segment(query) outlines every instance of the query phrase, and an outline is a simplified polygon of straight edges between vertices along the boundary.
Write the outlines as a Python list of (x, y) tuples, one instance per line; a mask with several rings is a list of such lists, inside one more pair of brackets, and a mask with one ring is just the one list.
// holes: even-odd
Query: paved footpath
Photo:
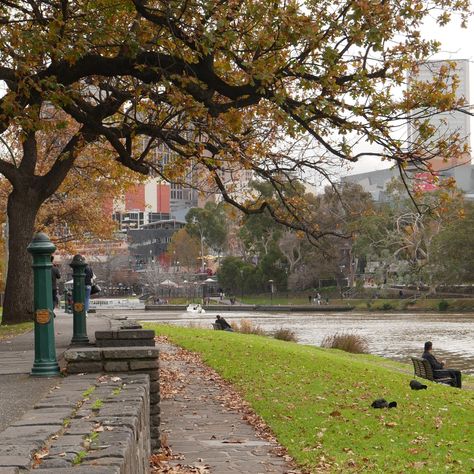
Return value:
[(229, 408), (229, 405), (240, 405), (222, 383), (217, 375), (192, 358), (179, 356), (180, 349), (161, 341), (158, 345), (162, 353), (160, 361), (162, 387), (167, 386), (161, 397), (161, 430), (163, 443), (168, 445), (177, 459), (169, 462), (170, 466), (188, 466), (191, 470), (182, 472), (200, 472), (220, 474), (235, 473), (253, 474), (276, 473), (298, 473), (284, 457), (274, 454), (281, 449), (275, 442), (257, 437), (255, 429), (245, 421), (241, 410)]
[[(34, 362), (34, 332), (32, 331), (7, 340), (0, 340), (0, 432), (6, 429), (9, 425), (18, 420), (39, 401), (46, 396), (50, 389), (62, 383), (64, 377), (33, 377), (29, 375)], [(56, 350), (58, 361), (61, 367), (63, 354), (70, 344), (73, 331), (72, 327), (73, 321), (72, 314), (67, 314), (61, 310), (56, 310), (55, 327), (55, 336)], [(93, 314), (87, 314), (87, 329), (89, 340), (93, 343), (95, 331), (110, 329), (110, 319), (97, 317)]]
[[(162, 394), (161, 409), (162, 423), (161, 428), (163, 444), (170, 447), (176, 459), (168, 460), (168, 467), (178, 467), (177, 472), (194, 472), (218, 474), (236, 473), (251, 474), (275, 473), (280, 474), (297, 473), (287, 457), (281, 456), (285, 453), (274, 441), (258, 437), (254, 428), (244, 419), (248, 414), (244, 414), (230, 387), (227, 391), (215, 374), (192, 357), (180, 357), (180, 349), (165, 343), (159, 343), (159, 347), (163, 352), (161, 377), (163, 389), (170, 386), (163, 379), (173, 379), (176, 390)], [(53, 397), (71, 397), (72, 387), (68, 387), (68, 378), (57, 377), (47, 378), (29, 376), (34, 360), (34, 331), (8, 340), (0, 340), (0, 438), (5, 435), (7, 426), (21, 424), (26, 415), (34, 406)], [(58, 310), (55, 322), (55, 335), (58, 360), (61, 366), (63, 352), (69, 347), (72, 334), (72, 316)], [(120, 323), (111, 312), (104, 317), (88, 314), (87, 328), (89, 339), (93, 343), (95, 331), (108, 329)], [(84, 379), (76, 388), (78, 393), (87, 387), (88, 380)], [(176, 472), (157, 470), (153, 472)], [(235, 404), (236, 409), (228, 408)], [(189, 471), (183, 466), (190, 466)]]

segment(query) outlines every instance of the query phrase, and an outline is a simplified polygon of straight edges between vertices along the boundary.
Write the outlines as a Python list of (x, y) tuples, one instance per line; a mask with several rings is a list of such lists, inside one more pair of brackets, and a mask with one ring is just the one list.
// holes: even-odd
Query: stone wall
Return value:
[[(65, 352), (65, 358), (67, 362), (67, 370), (68, 374), (89, 373), (111, 373), (132, 375), (137, 374), (146, 374), (149, 378), (149, 402), (151, 450), (154, 450), (159, 447), (160, 402), (159, 383), (159, 352), (156, 347), (136, 345), (142, 342), (153, 341), (154, 332), (145, 330), (120, 330), (118, 331), (102, 331), (96, 333), (97, 342), (103, 346), (109, 343), (114, 347), (94, 347), (71, 349)], [(115, 347), (118, 341), (121, 347)]]
[(0, 434), (0, 474), (15, 474), (33, 471), (43, 474), (144, 474), (149, 472), (150, 441), (149, 420), (149, 377), (141, 374), (126, 374), (121, 376), (105, 375), (77, 375), (69, 377), (31, 410), (20, 419)]

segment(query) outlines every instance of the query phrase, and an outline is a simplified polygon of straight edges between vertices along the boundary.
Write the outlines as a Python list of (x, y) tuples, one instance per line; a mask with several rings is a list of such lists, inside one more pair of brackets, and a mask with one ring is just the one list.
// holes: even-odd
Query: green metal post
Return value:
[(33, 238), (27, 249), (33, 256), (34, 288), (34, 298), (35, 320), (34, 328), (35, 350), (35, 358), (31, 373), (34, 376), (58, 376), (60, 372), (56, 356), (54, 332), (54, 322), (51, 269), (52, 265), (51, 260), (51, 254), (57, 249), (45, 233), (36, 233)]
[(73, 334), (71, 342), (73, 344), (88, 344), (89, 340), (87, 335), (85, 303), (85, 268), (87, 264), (83, 256), (78, 254), (74, 256), (70, 266), (73, 270), (73, 305), (72, 309), (73, 315)]

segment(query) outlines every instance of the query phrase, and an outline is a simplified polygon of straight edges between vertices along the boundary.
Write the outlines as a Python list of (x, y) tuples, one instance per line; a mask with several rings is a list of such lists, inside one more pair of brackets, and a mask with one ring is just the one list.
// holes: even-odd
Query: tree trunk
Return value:
[(9, 223), (8, 243), (9, 259), (4, 302), (2, 324), (15, 324), (33, 319), (33, 295), (32, 260), (31, 256), (27, 251), (27, 247), (31, 241), (33, 236), (36, 216), (39, 208), (38, 198), (33, 191), (30, 189), (21, 191), (15, 190), (9, 195), (7, 211)]

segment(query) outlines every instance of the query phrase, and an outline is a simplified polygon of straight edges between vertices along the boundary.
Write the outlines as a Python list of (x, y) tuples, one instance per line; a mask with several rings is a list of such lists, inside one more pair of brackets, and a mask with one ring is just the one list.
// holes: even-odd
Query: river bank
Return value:
[[(310, 312), (349, 311), (353, 310), (358, 311), (375, 312), (382, 311), (389, 312), (393, 311), (400, 312), (434, 312), (447, 313), (474, 312), (474, 298), (424, 298), (414, 299), (410, 298), (372, 299), (331, 299), (328, 303), (323, 299), (321, 304), (311, 303), (300, 297), (275, 297), (271, 299), (265, 296), (256, 297), (239, 299), (235, 304), (222, 304), (217, 300), (211, 300), (210, 304), (203, 306), (204, 310), (233, 312), (248, 311), (281, 312)], [(189, 303), (199, 303), (199, 299), (184, 301), (178, 300), (170, 300), (180, 304), (152, 304), (146, 305), (145, 309), (149, 311), (167, 311), (174, 310), (185, 311)]]
[[(467, 472), (474, 468), (470, 435), (474, 421), (474, 402), (471, 390), (459, 390), (430, 383), (427, 391), (410, 391), (409, 381), (412, 377), (404, 365), (374, 356), (350, 354), (278, 341), (269, 338), (216, 331), (192, 329), (167, 325), (154, 326), (157, 334), (168, 336), (172, 342), (201, 355), (205, 363), (212, 367), (225, 379), (232, 383), (270, 427), (290, 455), (308, 472), (413, 472), (428, 468), (433, 472)], [(398, 408), (378, 410), (371, 408), (372, 401), (379, 398), (397, 402)]]

